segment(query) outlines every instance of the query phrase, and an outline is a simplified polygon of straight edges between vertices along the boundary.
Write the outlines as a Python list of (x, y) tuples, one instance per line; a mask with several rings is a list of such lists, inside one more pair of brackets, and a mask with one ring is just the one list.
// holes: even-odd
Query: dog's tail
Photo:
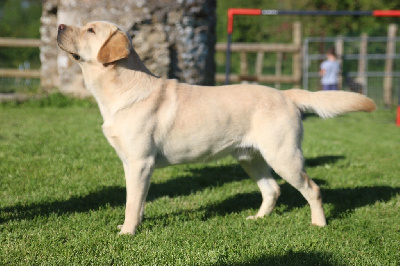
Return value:
[(342, 114), (349, 112), (362, 111), (371, 112), (376, 109), (375, 103), (369, 98), (363, 95), (357, 93), (341, 91), (326, 91), (310, 92), (305, 90), (295, 89), (282, 91), (300, 110), (311, 110), (323, 118), (327, 118)]

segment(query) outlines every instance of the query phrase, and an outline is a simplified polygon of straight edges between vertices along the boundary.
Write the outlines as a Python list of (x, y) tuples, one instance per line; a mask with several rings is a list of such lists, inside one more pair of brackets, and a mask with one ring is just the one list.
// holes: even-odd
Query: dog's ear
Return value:
[(116, 30), (115, 32), (110, 35), (110, 36), (103, 45), (100, 50), (98, 54), (97, 58), (100, 63), (105, 64), (111, 63), (124, 58), (128, 58), (130, 51), (130, 43), (128, 38), (125, 33), (120, 30)]

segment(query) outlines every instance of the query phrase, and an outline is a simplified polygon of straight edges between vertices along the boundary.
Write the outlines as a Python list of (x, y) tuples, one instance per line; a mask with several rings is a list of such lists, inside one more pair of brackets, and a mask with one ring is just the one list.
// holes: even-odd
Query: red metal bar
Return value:
[(374, 10), (373, 12), (373, 16), (378, 17), (400, 17), (400, 10)]
[(232, 34), (233, 30), (233, 16), (236, 15), (261, 15), (262, 11), (261, 9), (249, 9), (235, 8), (232, 8), (228, 9), (228, 23), (227, 32), (228, 34)]
[(397, 112), (396, 125), (400, 127), (400, 105), (398, 105), (397, 110)]
[[(233, 23), (234, 15), (312, 15), (351, 15), (364, 16), (385, 17), (400, 17), (400, 10), (384, 10), (362, 11), (324, 11), (290, 10), (269, 10), (253, 9), (233, 8), (229, 8), (228, 11), (228, 26), (227, 24), (228, 42), (227, 56), (226, 58), (227, 62), (226, 69), (226, 84), (230, 83), (229, 82), (230, 66), (230, 49), (229, 49), (233, 31)], [(400, 103), (398, 106), (398, 118), (397, 123), (400, 124)]]
[[(334, 15), (339, 12), (342, 12), (341, 15), (354, 15), (353, 13), (358, 13), (356, 15), (371, 15), (367, 13), (371, 11), (320, 11), (298, 10), (264, 10), (265, 16), (266, 15), (330, 15), (331, 12)], [(228, 11), (228, 19), (227, 34), (233, 34), (233, 19), (234, 15), (263, 15), (263, 10), (257, 9), (233, 8), (229, 8)], [(373, 10), (372, 12), (372, 16), (377, 17), (400, 17), (400, 10)], [(274, 11), (272, 13), (267, 11)]]

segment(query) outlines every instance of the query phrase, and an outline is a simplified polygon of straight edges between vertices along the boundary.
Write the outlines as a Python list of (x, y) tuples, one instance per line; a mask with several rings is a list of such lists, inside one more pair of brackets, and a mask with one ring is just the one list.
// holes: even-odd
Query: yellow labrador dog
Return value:
[(102, 128), (107, 139), (114, 148), (122, 161), (125, 173), (127, 197), (124, 224), (120, 226), (121, 234), (134, 234), (141, 222), (144, 210), (145, 199), (149, 188), (151, 175), (155, 168), (184, 163), (203, 162), (231, 154), (257, 183), (263, 199), (260, 209), (251, 219), (262, 217), (272, 212), (281, 189), (271, 175), (271, 168), (300, 192), (308, 202), (311, 208), (311, 222), (318, 226), (325, 226), (326, 222), (319, 188), (308, 176), (304, 169), (301, 146), (302, 132), (301, 110), (310, 110), (325, 118), (353, 111), (373, 111), (376, 107), (372, 100), (359, 94), (341, 91), (311, 92), (300, 90), (279, 91), (268, 87), (255, 85), (237, 85), (210, 87), (189, 85), (155, 76), (146, 68), (132, 46), (130, 38), (115, 25), (107, 22), (92, 22), (81, 28), (62, 24), (58, 28), (57, 42), (60, 48), (70, 54), (81, 67), (86, 85), (97, 101), (104, 120)]

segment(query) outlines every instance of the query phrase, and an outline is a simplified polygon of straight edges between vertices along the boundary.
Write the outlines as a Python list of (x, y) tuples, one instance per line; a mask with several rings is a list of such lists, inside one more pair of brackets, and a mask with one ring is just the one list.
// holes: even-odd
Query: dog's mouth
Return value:
[(71, 55), (77, 61), (81, 59), (81, 56), (74, 51), (72, 51), (76, 49), (71, 49), (73, 45), (71, 45), (71, 43), (68, 38), (66, 38), (65, 34), (64, 34), (67, 28), (67, 26), (63, 24), (60, 24), (58, 28), (57, 43), (60, 48)]
[(64, 51), (71, 55), (74, 59), (78, 61), (79, 60), (81, 59), (80, 55), (79, 55), (76, 53), (70, 51), (64, 48), (62, 44), (59, 42), (58, 41), (58, 46)]
[(75, 52), (71, 51), (66, 47), (64, 46), (62, 40), (61, 42), (61, 37), (60, 39), (58, 35), (57, 42), (59, 47), (64, 51), (71, 55), (74, 59), (78, 61), (79, 60), (81, 59), (81, 56)]

